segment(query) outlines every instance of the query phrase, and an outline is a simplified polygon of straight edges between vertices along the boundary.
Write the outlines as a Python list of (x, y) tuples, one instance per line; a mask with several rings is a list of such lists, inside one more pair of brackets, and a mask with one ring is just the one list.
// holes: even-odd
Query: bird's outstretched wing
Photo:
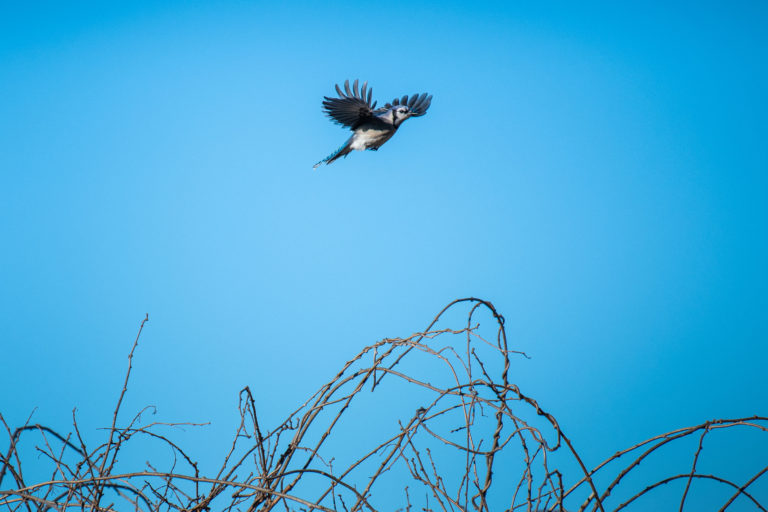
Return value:
[(371, 118), (375, 107), (376, 103), (371, 104), (372, 94), (372, 89), (367, 89), (367, 82), (363, 83), (362, 88), (358, 91), (358, 80), (356, 79), (353, 84), (352, 89), (350, 89), (349, 79), (345, 81), (344, 86), (345, 91), (343, 93), (340, 87), (335, 85), (339, 98), (324, 97), (323, 105), (325, 113), (335, 122), (341, 125), (354, 129), (367, 120)]
[(416, 93), (411, 96), (405, 95), (401, 98), (395, 98), (391, 103), (387, 103), (384, 107), (384, 109), (388, 109), (394, 106), (401, 105), (407, 106), (411, 110), (413, 118), (424, 115), (431, 104), (432, 96), (425, 93), (420, 94)]

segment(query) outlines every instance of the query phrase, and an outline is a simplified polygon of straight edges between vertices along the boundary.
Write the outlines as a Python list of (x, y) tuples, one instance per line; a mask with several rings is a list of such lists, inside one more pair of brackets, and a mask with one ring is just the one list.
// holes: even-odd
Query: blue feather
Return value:
[[(348, 149), (351, 142), (352, 138), (350, 138), (339, 148), (324, 159), (316, 163), (313, 167), (314, 170), (319, 166), (324, 163), (329, 163), (334, 160), (344, 151)], [(343, 156), (347, 157), (346, 156), (350, 151), (346, 151)]]

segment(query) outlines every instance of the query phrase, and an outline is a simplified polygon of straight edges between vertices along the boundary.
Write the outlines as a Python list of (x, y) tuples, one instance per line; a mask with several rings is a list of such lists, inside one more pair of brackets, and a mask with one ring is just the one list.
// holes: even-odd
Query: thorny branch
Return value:
[[(699, 468), (705, 440), (726, 429), (745, 428), (761, 434), (768, 433), (768, 418), (759, 416), (715, 420), (655, 436), (611, 456), (590, 470), (553, 416), (510, 381), (511, 356), (526, 354), (508, 348), (504, 319), (489, 302), (475, 298), (454, 300), (425, 329), (406, 338), (385, 339), (363, 349), (301, 406), (271, 431), (264, 431), (256, 412), (258, 399), (247, 386), (240, 392), (239, 419), (231, 445), (212, 477), (202, 474), (198, 463), (167, 434), (158, 433), (160, 427), (201, 424), (142, 423), (142, 411), (121, 427), (120, 415), (145, 317), (130, 351), (127, 371), (104, 443), (87, 446), (73, 412), (73, 436), (30, 421), (12, 430), (0, 413), (0, 420), (8, 436), (8, 446), (0, 451), (0, 507), (13, 512), (76, 509), (100, 512), (127, 510), (141, 511), (280, 510), (371, 512), (396, 508), (402, 497), (390, 489), (406, 490), (400, 511), (508, 511), (621, 510), (667, 485), (681, 484), (680, 498), (674, 506), (681, 512), (703, 482), (725, 488), (728, 498), (711, 509), (725, 511), (736, 502), (767, 512), (755, 489), (768, 471), (762, 467), (740, 483), (727, 476), (700, 472)], [(637, 484), (638, 466), (668, 446), (690, 438), (698, 441), (688, 470)], [(118, 462), (118, 452), (129, 452), (137, 437), (164, 446), (173, 454), (166, 470), (158, 470), (157, 462), (126, 470)], [(21, 468), (25, 464), (49, 464), (47, 481), (30, 482)], [(469, 306), (460, 327), (440, 327)], [(491, 324), (494, 337), (481, 334), (480, 322)], [(576, 475), (554, 466), (556, 460), (578, 470)], [(355, 458), (348, 456), (350, 446), (358, 447)], [(461, 347), (447, 343), (458, 338)]]

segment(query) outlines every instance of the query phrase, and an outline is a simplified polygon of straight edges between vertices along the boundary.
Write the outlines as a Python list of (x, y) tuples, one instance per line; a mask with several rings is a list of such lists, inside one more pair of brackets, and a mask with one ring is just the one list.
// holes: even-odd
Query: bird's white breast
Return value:
[(373, 128), (369, 128), (367, 129), (362, 129), (355, 132), (350, 147), (354, 150), (358, 150), (362, 151), (371, 148), (377, 148), (386, 141), (393, 135), (393, 131)]

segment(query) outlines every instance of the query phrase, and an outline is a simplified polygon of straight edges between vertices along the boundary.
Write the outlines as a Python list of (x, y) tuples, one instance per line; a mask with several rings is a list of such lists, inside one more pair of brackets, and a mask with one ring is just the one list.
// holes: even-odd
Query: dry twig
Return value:
[[(9, 511), (60, 510), (118, 511), (290, 510), (359, 512), (396, 509), (394, 494), (385, 490), (394, 485), (406, 491), (400, 510), (478, 511), (565, 510), (567, 501), (572, 510), (621, 510), (669, 482), (685, 482), (677, 510), (681, 511), (697, 487), (691, 483), (705, 481), (732, 489), (731, 499), (711, 509), (727, 510), (741, 496), (756, 509), (768, 512), (752, 489), (768, 470), (766, 466), (740, 485), (723, 476), (700, 473), (697, 468), (705, 438), (720, 430), (737, 427), (768, 432), (768, 417), (715, 420), (659, 435), (615, 454), (590, 471), (554, 417), (510, 381), (511, 356), (523, 354), (508, 348), (504, 320), (491, 303), (474, 297), (451, 302), (425, 329), (406, 338), (385, 339), (362, 350), (308, 400), (272, 431), (263, 431), (256, 414), (256, 400), (248, 386), (240, 392), (239, 420), (232, 443), (214, 477), (204, 477), (192, 457), (158, 427), (180, 424), (142, 423), (140, 411), (126, 426), (120, 426), (120, 413), (144, 320), (129, 355), (129, 364), (105, 443), (88, 449), (73, 414), (74, 437), (29, 422), (13, 430), (0, 418), (8, 435), (8, 446), (0, 454), (0, 505)], [(674, 474), (636, 489), (625, 483), (641, 464), (665, 446), (696, 435), (698, 442), (689, 473)], [(155, 463), (131, 471), (116, 472), (118, 451), (129, 450), (137, 436), (166, 446), (174, 456), (168, 471), (157, 470)], [(21, 468), (28, 452), (22, 442), (37, 434), (38, 464), (50, 464), (49, 481), (28, 483)], [(369, 424), (355, 414), (389, 414), (391, 432), (371, 441), (362, 433)], [(469, 305), (464, 326), (438, 328), (448, 314)], [(552, 465), (557, 456), (575, 463), (581, 474), (568, 476)], [(355, 458), (335, 451), (340, 443), (362, 446)], [(480, 319), (492, 324), (495, 337), (480, 337)], [(397, 393), (398, 400), (371, 399), (385, 393)], [(458, 350), (445, 342), (458, 338), (464, 346)], [(354, 443), (348, 438), (350, 426), (356, 433)], [(565, 489), (563, 478), (575, 482)]]

